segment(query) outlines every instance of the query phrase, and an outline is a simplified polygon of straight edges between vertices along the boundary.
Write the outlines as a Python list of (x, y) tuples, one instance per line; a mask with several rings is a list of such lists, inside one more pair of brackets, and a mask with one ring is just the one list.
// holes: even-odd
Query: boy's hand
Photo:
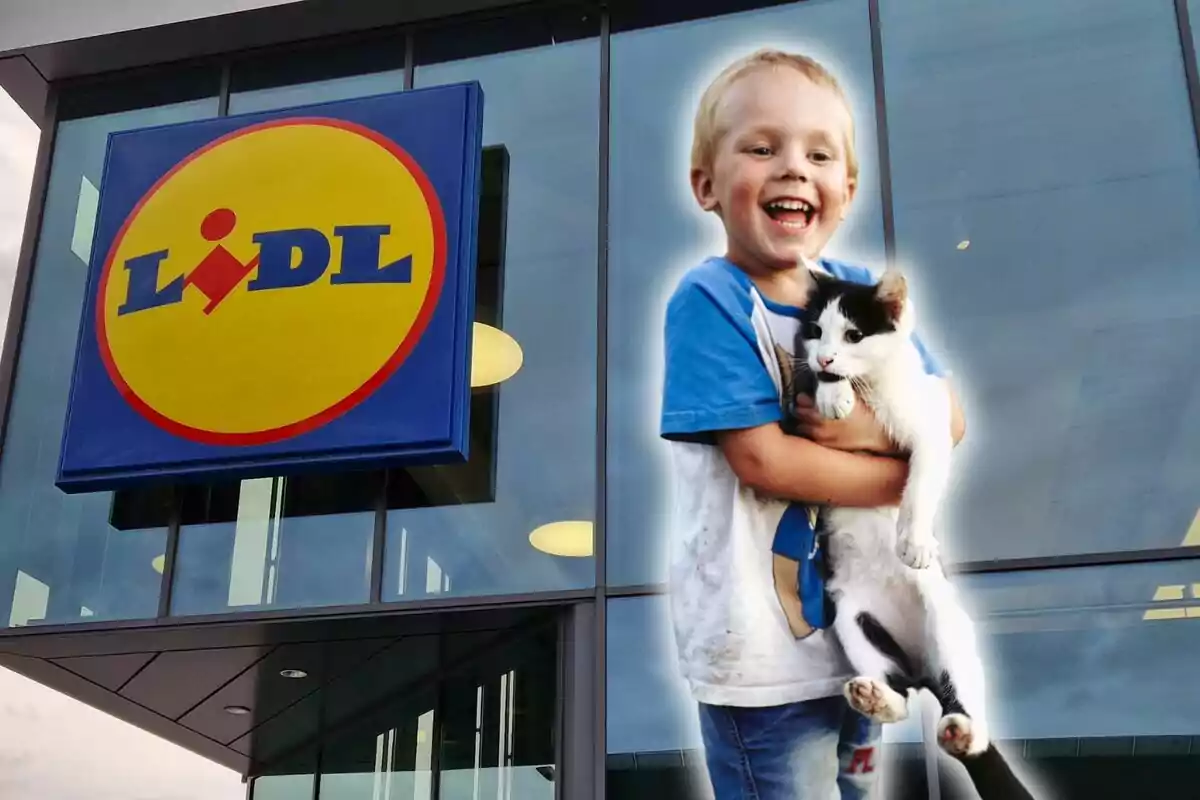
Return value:
[(817, 411), (813, 398), (801, 394), (796, 401), (797, 427), (801, 435), (822, 446), (845, 451), (864, 452), (893, 456), (899, 455), (897, 447), (890, 439), (865, 403), (857, 402), (848, 417), (836, 420), (826, 419)]

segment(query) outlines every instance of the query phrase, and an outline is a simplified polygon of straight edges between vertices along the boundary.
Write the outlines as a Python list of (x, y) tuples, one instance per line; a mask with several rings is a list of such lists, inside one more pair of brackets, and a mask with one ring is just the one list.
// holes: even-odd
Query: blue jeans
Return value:
[(879, 767), (881, 727), (854, 711), (841, 695), (804, 702), (764, 708), (748, 708), (699, 705), (700, 723), (708, 773), (717, 800), (832, 800), (840, 796), (844, 800), (861, 800), (870, 796)]

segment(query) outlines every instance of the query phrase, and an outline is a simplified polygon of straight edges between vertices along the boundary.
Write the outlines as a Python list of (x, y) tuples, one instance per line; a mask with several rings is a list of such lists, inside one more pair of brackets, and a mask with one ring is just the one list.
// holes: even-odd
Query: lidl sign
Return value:
[(67, 418), (62, 443), (58, 485), (68, 492), (112, 488), (151, 479), (282, 474), (299, 469), (465, 460), (482, 124), (482, 91), (471, 83), (293, 109), (117, 133), (109, 142)]

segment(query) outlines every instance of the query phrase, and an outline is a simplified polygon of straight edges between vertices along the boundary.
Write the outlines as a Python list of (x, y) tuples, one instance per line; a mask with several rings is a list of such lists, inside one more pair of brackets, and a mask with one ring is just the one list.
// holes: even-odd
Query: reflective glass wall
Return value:
[[(417, 34), (414, 38), (414, 88), (478, 80), (485, 96), (484, 145), (507, 153), (506, 173), (496, 175), (503, 204), (502, 245), (494, 244), (496, 262), (485, 267), (494, 287), (476, 312), (486, 314), (521, 346), (521, 370), (494, 389), (495, 427), (486, 446), (491, 458), (460, 469), (413, 475), (420, 486), (388, 503), (383, 595), (388, 600), (414, 599), (433, 591), (442, 595), (496, 595), (594, 586), (593, 529), (596, 489), (597, 235), (600, 110), (600, 15), (592, 9), (569, 7), (561, 11), (512, 15)], [(470, 470), (488, 468), (492, 494), (482, 502), (469, 492), (482, 478)], [(441, 502), (405, 503), (405, 498), (448, 494)]]
[[(1200, 544), (1200, 426), (1195, 422), (1200, 372), (1191, 352), (1198, 338), (1200, 281), (1190, 265), (1200, 251), (1200, 167), (1189, 65), (1194, 41), (1183, 0), (959, 3), (941, 0), (814, 0), (749, 8), (727, 2), (694, 20), (663, 20), (643, 9), (613, 12), (611, 51), (606, 532), (608, 616), (608, 797), (705, 796), (694, 707), (677, 672), (664, 591), (670, 541), (666, 527), (669, 478), (664, 445), (657, 439), (663, 304), (682, 271), (722, 247), (716, 221), (700, 215), (686, 185), (690, 114), (706, 82), (729, 60), (763, 45), (815, 55), (845, 83), (855, 117), (863, 186), (854, 211), (825, 253), (881, 270), (890, 259), (911, 278), (923, 337), (947, 367), (967, 409), (968, 435), (956, 454), (954, 485), (943, 518), (945, 551), (982, 633), (1000, 746), (1031, 780), (1064, 799), (1158, 775), (1178, 788), (1200, 769), (1191, 744), (1200, 731), (1188, 708), (1169, 696), (1200, 637), (1190, 626), (1200, 602), (1200, 566), (1190, 550)], [(938, 756), (930, 734), (936, 708), (888, 731), (885, 765), (896, 797), (929, 797), (925, 758), (934, 757), (941, 797), (973, 797), (958, 766)]]
[[(1186, 681), (1200, 615), (1200, 373), (1191, 352), (1200, 337), (1200, 278), (1191, 265), (1200, 251), (1200, 187), (1195, 108), (1195, 0), (988, 0), (966, 4), (952, 0), (707, 0), (694, 4), (616, 3), (608, 10), (562, 4), (246, 55), (153, 80), (63, 93), (0, 476), (0, 625), (420, 602), (587, 590), (606, 610), (606, 748), (611, 798), (704, 791), (693, 708), (675, 671), (665, 599), (669, 475), (658, 424), (662, 304), (682, 271), (721, 246), (719, 226), (696, 210), (686, 181), (691, 109), (706, 82), (726, 61), (765, 44), (805, 51), (826, 63), (846, 86), (856, 121), (861, 190), (828, 254), (881, 270), (890, 256), (912, 279), (923, 337), (952, 372), (969, 421), (945, 515), (945, 549), (984, 634), (999, 734), (1007, 753), (1076, 793), (1086, 758), (1188, 758), (1198, 729), (1187, 697), (1171, 690)], [(485, 91), (485, 143), (476, 322), (521, 347), (520, 370), (472, 394), (471, 462), (460, 465), (66, 497), (52, 486), (106, 135), (112, 130), (425, 87), (477, 79)], [(926, 719), (889, 729), (887, 769), (911, 796), (925, 796)]]
[(108, 134), (125, 129), (216, 117), (221, 72), (215, 68), (160, 73), (151, 88), (135, 80), (86, 89), (60, 102), (43, 212), (0, 464), (0, 626), (22, 626), (92, 620), (145, 618), (157, 615), (173, 492), (161, 488), (133, 493), (65, 495), (54, 486), (92, 243)]
[[(450, 596), (501, 596), (594, 587), (597, 436), (597, 366), (601, 75), (600, 15), (590, 7), (571, 7), (369, 34), (358, 39), (318, 42), (220, 60), (205, 69), (62, 89), (54, 152), (4, 455), (0, 459), (0, 584), (0, 603), (0, 623), (12, 626), (170, 615), (205, 615), (410, 601)], [(475, 311), (477, 352), (498, 337), (520, 352), (515, 372), (477, 381), (471, 399), (471, 457), (468, 464), (159, 487), (146, 491), (66, 496), (53, 486), (107, 136), (128, 128), (294, 107), (464, 81), (480, 81), (486, 104)]]

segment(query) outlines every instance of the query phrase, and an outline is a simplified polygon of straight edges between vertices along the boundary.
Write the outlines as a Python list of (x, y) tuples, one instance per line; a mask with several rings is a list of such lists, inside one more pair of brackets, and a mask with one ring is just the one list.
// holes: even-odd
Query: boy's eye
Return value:
[(861, 331), (854, 329), (850, 329), (845, 332), (845, 337), (846, 341), (853, 344), (856, 343), (861, 342), (864, 337), (863, 333)]
[(771, 151), (769, 147), (763, 146), (759, 146), (751, 149), (751, 152), (757, 155), (766, 156), (771, 155)]
[(802, 325), (802, 335), (805, 340), (812, 340), (821, 339), (822, 331), (818, 324), (811, 322), (804, 322)]
[(826, 152), (817, 152), (812, 154), (812, 159), (817, 162), (822, 163), (831, 160), (832, 156)]

